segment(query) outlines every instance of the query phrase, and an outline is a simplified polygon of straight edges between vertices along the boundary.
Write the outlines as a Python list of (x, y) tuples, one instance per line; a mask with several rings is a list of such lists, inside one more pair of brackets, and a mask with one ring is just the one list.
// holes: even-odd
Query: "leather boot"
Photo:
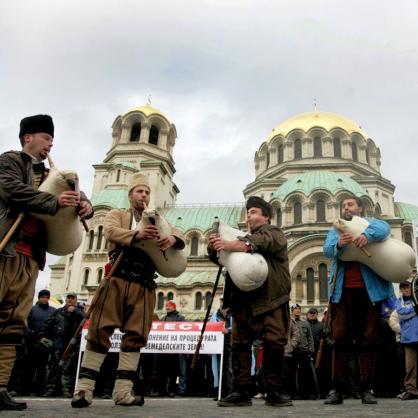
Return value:
[(331, 390), (327, 396), (327, 397), (324, 402), (325, 405), (333, 405), (342, 404), (343, 402), (343, 393), (334, 389), (332, 390)]
[(23, 410), (27, 408), (27, 404), (24, 402), (18, 402), (16, 401), (12, 398), (7, 390), (4, 390), (0, 391), (0, 411), (3, 410)]
[(223, 407), (249, 406), (252, 406), (251, 395), (245, 392), (241, 392), (235, 391), (231, 393), (231, 394), (224, 398), (220, 399), (217, 403), (218, 406)]

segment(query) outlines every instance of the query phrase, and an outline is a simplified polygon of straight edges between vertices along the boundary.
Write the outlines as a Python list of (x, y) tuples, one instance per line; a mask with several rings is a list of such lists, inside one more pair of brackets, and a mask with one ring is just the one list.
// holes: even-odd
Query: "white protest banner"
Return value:
[[(141, 349), (141, 353), (188, 354), (194, 354), (200, 335), (203, 324), (203, 322), (172, 322), (154, 321), (152, 325), (148, 340), (147, 346)], [(224, 334), (223, 335), (224, 322), (208, 322), (204, 334), (200, 351), (200, 354), (222, 354), (223, 350)], [(123, 333), (116, 329), (110, 339), (111, 345), (109, 352), (119, 352)], [(87, 322), (82, 333), (80, 351), (84, 351), (86, 347), (86, 339), (88, 324)]]

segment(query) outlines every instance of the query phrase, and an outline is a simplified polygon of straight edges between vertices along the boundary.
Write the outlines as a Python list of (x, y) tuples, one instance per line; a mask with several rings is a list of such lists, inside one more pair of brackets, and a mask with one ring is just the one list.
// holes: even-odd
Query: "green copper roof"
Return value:
[(418, 206), (416, 206), (412, 204), (400, 202), (395, 202), (395, 215), (403, 219), (408, 223), (412, 223), (413, 220), (418, 220)]
[(175, 207), (161, 210), (164, 217), (173, 225), (184, 231), (192, 229), (197, 229), (204, 232), (211, 228), (216, 216), (224, 222), (234, 227), (238, 227), (238, 224), (243, 216), (244, 205), (242, 206), (234, 206), (230, 207), (226, 206), (212, 207)]
[(126, 189), (105, 189), (100, 192), (91, 198), (92, 205), (95, 207), (100, 205), (107, 206), (113, 208), (128, 208), (129, 206), (128, 194)]
[(309, 196), (313, 191), (322, 189), (331, 192), (334, 196), (337, 192), (345, 190), (359, 197), (369, 195), (362, 186), (346, 175), (339, 173), (335, 173), (327, 171), (311, 171), (305, 173), (296, 175), (292, 177), (283, 184), (275, 191), (271, 197), (271, 199), (277, 198), (283, 201), (290, 193), (297, 191), (303, 193), (305, 196)]
[[(192, 287), (198, 284), (214, 284), (217, 275), (217, 271), (186, 271), (176, 278), (168, 278), (158, 275), (158, 278), (156, 280), (158, 285), (171, 284), (175, 284), (176, 287)], [(219, 281), (219, 288), (223, 285), (225, 279), (222, 274)]]
[(129, 161), (121, 161), (113, 163), (114, 166), (118, 166), (118, 165), (134, 169), (137, 169), (136, 165), (133, 163)]

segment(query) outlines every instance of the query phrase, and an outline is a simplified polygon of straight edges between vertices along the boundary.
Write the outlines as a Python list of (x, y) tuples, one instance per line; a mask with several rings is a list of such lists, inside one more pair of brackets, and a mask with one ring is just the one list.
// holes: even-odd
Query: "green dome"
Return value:
[(204, 232), (211, 228), (215, 217), (217, 217), (222, 221), (236, 228), (243, 216), (244, 204), (241, 206), (231, 206), (183, 207), (185, 208), (177, 207), (162, 210), (162, 215), (174, 226), (179, 228), (185, 232), (191, 229), (196, 229)]
[(414, 220), (418, 220), (418, 206), (413, 205), (408, 203), (399, 202), (395, 202), (395, 215), (405, 220), (405, 222), (410, 223)]
[(122, 209), (130, 207), (127, 190), (126, 188), (124, 189), (105, 189), (100, 192), (92, 197), (91, 200), (93, 207), (102, 206), (106, 206), (112, 208), (122, 208)]
[(271, 196), (271, 200), (275, 199), (284, 200), (290, 194), (297, 191), (302, 193), (306, 196), (309, 196), (314, 190), (324, 190), (328, 191), (333, 195), (341, 191), (347, 191), (359, 197), (368, 196), (368, 194), (361, 185), (346, 175), (339, 173), (335, 173), (327, 171), (312, 171), (293, 176), (278, 188)]

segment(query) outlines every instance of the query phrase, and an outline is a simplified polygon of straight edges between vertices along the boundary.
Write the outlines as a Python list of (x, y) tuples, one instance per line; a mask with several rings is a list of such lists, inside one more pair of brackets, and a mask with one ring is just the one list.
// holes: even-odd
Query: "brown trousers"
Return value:
[(116, 328), (119, 328), (125, 334), (122, 338), (120, 350), (126, 352), (137, 352), (146, 345), (152, 322), (152, 318), (155, 305), (155, 291), (145, 288), (141, 285), (114, 276), (109, 282), (102, 282), (103, 288), (97, 303), (93, 309), (90, 319), (87, 338), (87, 349), (99, 353), (107, 353), (110, 347), (110, 338)]
[(344, 288), (340, 302), (332, 305), (332, 316), (331, 320), (332, 334), (334, 340), (333, 357), (333, 378), (336, 389), (341, 390), (346, 380), (346, 367), (349, 353), (354, 350), (358, 353), (359, 366), (362, 390), (367, 390), (373, 388), (374, 382), (374, 372), (375, 356), (378, 338), (378, 329), (381, 312), (381, 303), (372, 303), (365, 288)]
[(0, 386), (7, 386), (15, 360), (16, 354), (16, 346), (21, 344), (23, 334), (27, 326), (27, 319), (31, 309), (34, 295), (36, 280), (38, 273), (38, 263), (26, 256), (19, 254), (14, 257), (10, 257), (0, 256)]
[(414, 394), (417, 394), (417, 358), (418, 344), (404, 344), (405, 358), (405, 378), (404, 382), (405, 390)]
[(267, 391), (280, 391), (282, 377), (284, 358), (284, 348), (287, 342), (288, 329), (289, 325), (289, 308), (287, 303), (273, 310), (263, 314), (252, 316), (250, 310), (245, 308), (241, 309), (236, 315), (233, 315), (232, 328), (232, 360), (234, 372), (233, 386), (235, 390), (242, 391), (248, 390), (251, 384), (251, 356), (252, 342), (258, 339), (263, 341), (263, 359), (264, 375)]

